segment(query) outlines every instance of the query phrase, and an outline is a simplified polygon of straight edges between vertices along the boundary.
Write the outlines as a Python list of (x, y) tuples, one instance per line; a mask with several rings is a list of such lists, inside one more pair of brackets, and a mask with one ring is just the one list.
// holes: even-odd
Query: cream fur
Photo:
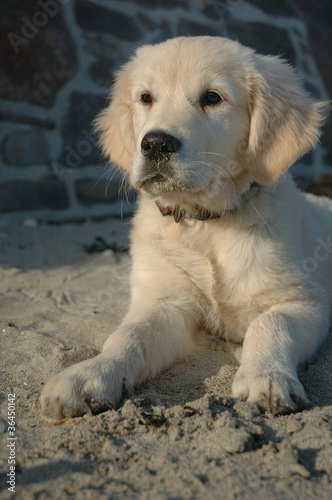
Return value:
[[(173, 361), (194, 352), (197, 347), (196, 333), (199, 327), (234, 342), (243, 342), (242, 361), (233, 384), (233, 395), (239, 399), (255, 402), (274, 411), (287, 411), (301, 407), (307, 398), (296, 374), (297, 365), (312, 355), (327, 334), (332, 297), (332, 277), (329, 248), (332, 231), (332, 203), (299, 193), (286, 170), (294, 161), (315, 145), (324, 116), (324, 103), (314, 103), (301, 86), (293, 69), (281, 59), (259, 55), (235, 42), (217, 37), (181, 37), (153, 46), (142, 46), (117, 75), (109, 107), (100, 114), (96, 121), (104, 154), (129, 174), (131, 184), (142, 192), (133, 225), (131, 250), (133, 263), (129, 311), (118, 329), (108, 338), (100, 355), (66, 369), (48, 382), (41, 397), (42, 412), (54, 418), (100, 411), (119, 403), (125, 393), (170, 365)], [(166, 176), (163, 182), (155, 182), (141, 147), (143, 136), (156, 129), (181, 140), (181, 145), (166, 165), (154, 163), (151, 168)], [(177, 224), (172, 216), (162, 217), (156, 205), (155, 201), (171, 208), (179, 206), (190, 213), (195, 204), (222, 215), (219, 219), (206, 220), (182, 219)], [(207, 91), (219, 92), (223, 99), (217, 106), (202, 107), (200, 97)], [(146, 92), (152, 96), (152, 104), (143, 103), (140, 96)], [(260, 182), (260, 186), (247, 194), (252, 181)], [(325, 241), (327, 250), (319, 250), (320, 243)]]

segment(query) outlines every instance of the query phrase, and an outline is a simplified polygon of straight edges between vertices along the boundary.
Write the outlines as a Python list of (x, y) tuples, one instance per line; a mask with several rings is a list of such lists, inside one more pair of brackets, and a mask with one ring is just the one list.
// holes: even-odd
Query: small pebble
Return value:
[(180, 440), (183, 434), (182, 430), (180, 428), (176, 427), (173, 427), (169, 428), (167, 433), (170, 441), (172, 442)]
[(289, 420), (286, 427), (287, 431), (291, 434), (295, 433), (301, 430), (302, 430), (303, 426), (301, 422), (297, 420)]
[(231, 454), (236, 454), (245, 452), (250, 446), (253, 440), (252, 436), (246, 430), (242, 429), (220, 429), (219, 433), (219, 440), (221, 448)]
[(270, 442), (262, 446), (261, 450), (264, 456), (268, 454), (276, 455), (277, 451), (276, 443), (275, 443), (272, 441), (270, 441)]
[(256, 417), (261, 415), (261, 413), (257, 405), (252, 403), (238, 401), (234, 404), (233, 408), (237, 413), (238, 415), (248, 419), (249, 420), (251, 420)]
[(38, 221), (36, 219), (28, 218), (24, 220), (23, 225), (25, 227), (36, 228), (38, 225)]
[(102, 252), (102, 254), (103, 256), (110, 257), (114, 259), (115, 259), (115, 253), (114, 251), (110, 249), (107, 249)]
[(290, 464), (289, 469), (289, 471), (293, 474), (298, 474), (302, 477), (306, 479), (310, 478), (310, 473), (303, 465), (299, 464)]

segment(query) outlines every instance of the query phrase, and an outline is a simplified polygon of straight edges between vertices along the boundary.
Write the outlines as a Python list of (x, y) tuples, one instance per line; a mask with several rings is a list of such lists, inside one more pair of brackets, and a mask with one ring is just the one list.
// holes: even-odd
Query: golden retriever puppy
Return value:
[(315, 103), (301, 87), (294, 71), (286, 62), (276, 57), (262, 56), (236, 42), (217, 37), (180, 37), (152, 46), (143, 46), (119, 72), (113, 88), (110, 105), (96, 119), (104, 153), (128, 174), (132, 186), (141, 192), (138, 210), (133, 221), (131, 253), (133, 263), (129, 311), (118, 328), (108, 339), (100, 355), (70, 367), (50, 380), (45, 387), (41, 399), (43, 413), (53, 418), (101, 411), (114, 406), (137, 385), (154, 376), (173, 362), (194, 352), (197, 344), (195, 333), (199, 327), (230, 341), (243, 344), (242, 360), (233, 384), (233, 396), (243, 401), (256, 402), (262, 407), (275, 411), (289, 411), (302, 407), (306, 400), (305, 392), (297, 376), (297, 365), (313, 354), (328, 332), (332, 289), (332, 266), (329, 258), (332, 251), (332, 202), (298, 192), (287, 170), (291, 164), (315, 145), (326, 109), (324, 103)]

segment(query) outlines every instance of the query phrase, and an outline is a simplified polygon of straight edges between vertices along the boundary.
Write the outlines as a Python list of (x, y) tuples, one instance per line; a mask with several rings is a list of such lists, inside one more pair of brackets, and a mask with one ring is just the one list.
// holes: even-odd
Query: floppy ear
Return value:
[(127, 170), (131, 168), (134, 145), (134, 138), (132, 118), (132, 110), (130, 90), (131, 88), (130, 68), (131, 62), (129, 62), (117, 73), (115, 82), (112, 89), (109, 106), (102, 111), (96, 118), (93, 123), (94, 129), (99, 135), (99, 143), (102, 149), (104, 156), (109, 157), (110, 161), (123, 169)]
[(319, 137), (319, 130), (324, 121), (327, 110), (327, 103), (315, 103), (301, 86), (293, 68), (284, 61), (276, 57), (255, 55), (255, 66), (250, 76), (251, 96), (251, 120), (247, 152), (246, 153), (249, 169), (257, 182), (267, 184), (275, 180), (284, 172), (300, 157), (314, 147)]

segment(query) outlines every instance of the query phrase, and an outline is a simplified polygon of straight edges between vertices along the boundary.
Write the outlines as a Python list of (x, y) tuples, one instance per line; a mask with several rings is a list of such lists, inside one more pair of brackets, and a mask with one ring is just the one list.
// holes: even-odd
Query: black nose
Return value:
[(156, 131), (147, 133), (142, 140), (141, 144), (141, 148), (144, 155), (148, 160), (155, 161), (162, 161), (167, 162), (170, 158), (171, 154), (179, 150), (181, 143), (177, 138), (171, 135), (167, 134), (163, 132)]

